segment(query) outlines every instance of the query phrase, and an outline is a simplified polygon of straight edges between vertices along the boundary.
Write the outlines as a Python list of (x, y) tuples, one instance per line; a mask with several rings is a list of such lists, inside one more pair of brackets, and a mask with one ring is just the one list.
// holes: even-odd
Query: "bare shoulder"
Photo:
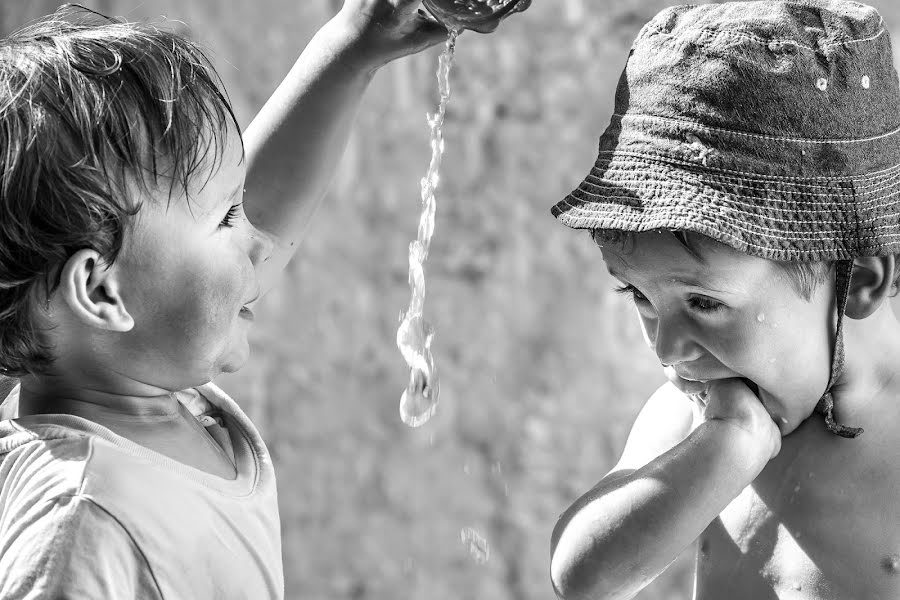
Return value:
[(699, 420), (699, 414), (695, 404), (672, 384), (667, 382), (655, 391), (648, 399), (636, 418), (633, 424), (620, 459), (611, 472), (638, 469), (684, 440)]

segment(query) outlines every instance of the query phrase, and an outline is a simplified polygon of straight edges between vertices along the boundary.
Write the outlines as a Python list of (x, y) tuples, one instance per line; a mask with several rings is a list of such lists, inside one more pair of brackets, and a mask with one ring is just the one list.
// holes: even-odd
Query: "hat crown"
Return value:
[(888, 34), (878, 11), (854, 1), (806, 1), (792, 2), (758, 1), (668, 8), (640, 30), (617, 88), (616, 111), (600, 140), (597, 162), (581, 185), (551, 210), (568, 227), (645, 231), (659, 228), (699, 232), (749, 254), (776, 260), (837, 260), (900, 253), (900, 90)]
[(616, 93), (616, 113), (622, 115), (646, 115), (690, 121), (706, 126), (768, 135), (813, 139), (855, 139), (880, 135), (900, 127), (900, 93), (889, 36), (876, 9), (854, 2), (833, 0), (799, 2), (761, 1), (673, 7), (660, 12), (638, 33)]

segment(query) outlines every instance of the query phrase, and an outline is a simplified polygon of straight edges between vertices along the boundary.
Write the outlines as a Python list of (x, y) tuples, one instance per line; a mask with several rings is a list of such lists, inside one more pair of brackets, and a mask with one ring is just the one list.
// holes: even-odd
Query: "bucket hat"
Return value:
[(611, 229), (637, 232), (658, 229), (683, 230), (702, 234), (748, 254), (772, 260), (836, 261), (838, 321), (830, 382), (816, 410), (824, 415), (829, 431), (849, 438), (863, 431), (834, 423), (831, 388), (843, 368), (842, 327), (853, 257), (881, 256), (900, 252), (900, 91), (889, 35), (877, 10), (864, 4), (842, 0), (763, 1), (669, 7), (643, 27), (633, 44), (616, 91), (614, 115), (600, 139), (597, 161), (580, 186), (551, 209), (561, 223), (576, 229)]

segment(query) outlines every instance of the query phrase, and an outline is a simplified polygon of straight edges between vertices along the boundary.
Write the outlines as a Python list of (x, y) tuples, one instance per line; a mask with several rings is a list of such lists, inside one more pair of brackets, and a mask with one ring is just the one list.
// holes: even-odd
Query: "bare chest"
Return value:
[(727, 597), (731, 600), (801, 599), (870, 600), (900, 598), (900, 451), (893, 445), (884, 445), (876, 439), (830, 440), (823, 444), (816, 431), (805, 437), (801, 431), (795, 439), (786, 438), (783, 450), (752, 485), (747, 487), (702, 534), (698, 544), (695, 598), (699, 600)]

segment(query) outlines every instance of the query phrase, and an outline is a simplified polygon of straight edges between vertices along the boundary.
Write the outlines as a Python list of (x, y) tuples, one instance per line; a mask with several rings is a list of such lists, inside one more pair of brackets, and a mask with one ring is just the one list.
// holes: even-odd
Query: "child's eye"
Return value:
[(627, 285), (619, 286), (614, 289), (615, 292), (621, 294), (629, 295), (634, 302), (644, 302), (648, 300), (638, 289), (629, 284)]
[[(704, 296), (691, 296), (688, 301), (691, 308), (700, 312), (712, 313), (724, 308), (725, 304)], [(649, 302), (646, 296), (642, 294), (639, 290), (632, 285), (628, 284), (614, 288), (615, 293), (624, 294), (630, 296), (633, 301), (638, 304)]]
[(233, 227), (235, 219), (239, 216), (240, 208), (243, 203), (238, 203), (240, 204), (233, 205), (228, 211), (225, 217), (220, 225), (222, 227)]
[(694, 309), (703, 312), (714, 312), (723, 308), (725, 304), (704, 296), (691, 296), (688, 301), (690, 306)]

